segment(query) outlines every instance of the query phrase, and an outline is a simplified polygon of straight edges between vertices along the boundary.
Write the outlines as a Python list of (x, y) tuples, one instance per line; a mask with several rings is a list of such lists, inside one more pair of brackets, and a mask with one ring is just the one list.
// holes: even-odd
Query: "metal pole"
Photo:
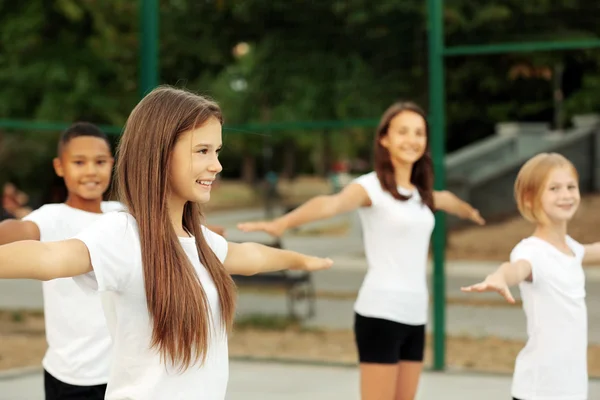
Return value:
[[(428, 0), (429, 50), (429, 111), (431, 148), (434, 167), (435, 181), (434, 186), (436, 190), (443, 190), (445, 186), (445, 170), (444, 166), (445, 150), (444, 65), (443, 0)], [(433, 303), (434, 307), (433, 322), (433, 370), (441, 370), (445, 369), (445, 274), (444, 267), (446, 224), (444, 213), (437, 212), (435, 228), (433, 234), (433, 259), (434, 263), (433, 282)]]
[(443, 53), (447, 56), (460, 56), (471, 55), (494, 54), (500, 54), (526, 52), (556, 51), (559, 50), (570, 50), (593, 49), (600, 48), (600, 39), (579, 39), (581, 40), (561, 41), (527, 42), (504, 43), (483, 45), (452, 46), (443, 48)]
[(159, 77), (159, 49), (159, 7), (158, 0), (140, 0), (140, 36), (139, 40), (140, 44), (139, 88), (140, 94), (140, 98), (144, 96), (158, 85)]

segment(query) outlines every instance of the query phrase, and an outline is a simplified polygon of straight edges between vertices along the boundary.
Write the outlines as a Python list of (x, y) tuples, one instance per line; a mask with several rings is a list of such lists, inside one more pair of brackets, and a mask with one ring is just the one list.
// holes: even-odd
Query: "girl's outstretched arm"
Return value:
[(485, 221), (476, 209), (466, 202), (462, 200), (452, 193), (444, 190), (445, 191), (434, 191), (433, 195), (435, 208), (464, 219), (468, 219), (480, 225), (484, 225)]
[(58, 278), (71, 277), (84, 274), (92, 271), (92, 267), (88, 249), (82, 241), (74, 239), (54, 242), (22, 241), (0, 246), (0, 279), (33, 279), (46, 281)]
[(254, 274), (288, 269), (293, 270), (299, 270), (314, 271), (329, 268), (333, 263), (332, 259), (315, 257), (291, 251), (278, 249), (256, 243), (234, 243), (228, 242), (228, 248), (227, 255), (223, 264), (230, 274), (241, 275), (254, 275)]
[(600, 242), (584, 245), (585, 252), (583, 257), (582, 264), (589, 266), (589, 265), (596, 266), (600, 266)]
[(516, 302), (515, 301), (508, 287), (516, 285), (525, 280), (531, 280), (532, 267), (529, 261), (523, 260), (519, 260), (511, 263), (504, 263), (492, 274), (487, 277), (483, 282), (466, 287), (460, 288), (464, 292), (482, 292), (495, 291), (502, 295), (508, 302), (512, 303)]
[(274, 236), (279, 237), (288, 229), (296, 227), (314, 221), (330, 218), (336, 215), (352, 211), (361, 207), (371, 205), (371, 201), (366, 191), (360, 184), (352, 183), (346, 187), (339, 193), (332, 195), (323, 195), (314, 197), (299, 207), (287, 214), (272, 221), (247, 222), (238, 224), (238, 228), (244, 232), (259, 231), (263, 231)]

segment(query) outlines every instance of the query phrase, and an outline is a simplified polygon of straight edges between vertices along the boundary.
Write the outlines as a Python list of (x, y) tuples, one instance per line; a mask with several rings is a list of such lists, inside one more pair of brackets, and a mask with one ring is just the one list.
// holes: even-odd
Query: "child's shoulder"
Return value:
[(47, 219), (51, 218), (53, 219), (60, 218), (62, 214), (68, 207), (63, 203), (48, 203), (50, 204), (45, 204), (34, 210), (26, 216), (22, 218), (22, 220), (29, 221), (37, 222), (37, 221), (45, 218)]
[(384, 191), (377, 175), (375, 171), (373, 171), (368, 173), (364, 174), (353, 179), (351, 183), (360, 184), (370, 195), (379, 193)]
[(371, 172), (366, 173), (355, 178), (353, 182), (360, 183), (371, 183), (378, 182), (378, 178), (376, 173), (375, 171), (371, 171)]
[(511, 252), (511, 256), (513, 257), (516, 255), (523, 255), (527, 254), (532, 256), (538, 254), (544, 250), (542, 244), (539, 239), (533, 236), (530, 236), (519, 241), (513, 248)]
[(116, 211), (125, 211), (126, 209), (125, 205), (122, 203), (118, 201), (103, 201), (101, 204), (102, 211), (106, 213)]
[(41, 206), (32, 212), (48, 213), (51, 212), (55, 212), (66, 209), (69, 207), (64, 203), (49, 203)]

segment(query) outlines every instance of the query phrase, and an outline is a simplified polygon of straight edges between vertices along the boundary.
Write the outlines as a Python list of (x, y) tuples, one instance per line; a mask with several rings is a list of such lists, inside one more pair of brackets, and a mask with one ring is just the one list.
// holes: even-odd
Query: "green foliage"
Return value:
[[(160, 76), (163, 83), (186, 87), (214, 97), (223, 106), (227, 126), (275, 121), (377, 119), (389, 104), (399, 98), (412, 99), (427, 108), (427, 27), (425, 2), (415, 0), (395, 1), (342, 0), (322, 1), (256, 0), (221, 0), (205, 1), (161, 0), (160, 5)], [(30, 0), (21, 2), (0, 0), (0, 118), (30, 119), (71, 122), (82, 118), (103, 124), (122, 125), (138, 98), (139, 2), (127, 0)], [(539, 71), (565, 65), (563, 86), (567, 116), (599, 111), (600, 104), (600, 51), (588, 50), (461, 57), (449, 57), (446, 62), (446, 74), (448, 149), (452, 150), (492, 133), (496, 122), (508, 120), (551, 120), (554, 109), (552, 81), (540, 76), (515, 76), (515, 67)], [(599, 5), (586, 0), (485, 0), (446, 0), (444, 10), (446, 46), (524, 41), (599, 38)], [(327, 155), (322, 137), (332, 130), (269, 132), (254, 130), (240, 134), (228, 133), (225, 138), (226, 173), (235, 174), (260, 162), (266, 145), (274, 146), (274, 169), (279, 172), (292, 153), (298, 158), (297, 168), (317, 170), (314, 160)], [(54, 153), (54, 136), (34, 132), (12, 136), (3, 133), (0, 159), (1, 174), (33, 182), (48, 180), (53, 173), (47, 166)], [(357, 127), (335, 130), (332, 157), (368, 155), (373, 128)], [(239, 43), (248, 44), (245, 55), (234, 50)], [(316, 150), (321, 156), (310, 156)]]

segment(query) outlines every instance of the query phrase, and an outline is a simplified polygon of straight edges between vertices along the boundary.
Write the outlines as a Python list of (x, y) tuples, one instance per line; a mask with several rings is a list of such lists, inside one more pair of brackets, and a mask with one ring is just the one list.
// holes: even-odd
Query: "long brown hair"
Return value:
[[(181, 134), (202, 125), (210, 118), (216, 118), (222, 123), (221, 111), (217, 104), (208, 99), (186, 91), (163, 86), (150, 92), (132, 111), (126, 123), (117, 154), (116, 177), (119, 197), (136, 220), (139, 228), (146, 297), (153, 326), (151, 347), (158, 349), (162, 360), (168, 361), (184, 370), (199, 361), (204, 362), (207, 353), (211, 326), (210, 309), (206, 295), (195, 270), (184, 252), (170, 220), (167, 205), (172, 150)], [(202, 217), (200, 207), (197, 203), (188, 202), (184, 207), (183, 226), (195, 239), (200, 259), (214, 281), (219, 295), (220, 310), (223, 330), (229, 332), (233, 321), (235, 305), (235, 284), (207, 243), (202, 233), (201, 226)]]
[(397, 187), (394, 168), (389, 151), (381, 144), (381, 139), (388, 134), (389, 126), (392, 119), (402, 112), (408, 111), (416, 113), (423, 117), (425, 124), (427, 141), (425, 151), (423, 155), (412, 167), (411, 182), (418, 190), (424, 204), (428, 206), (431, 210), (434, 210), (433, 193), (433, 166), (430, 153), (429, 138), (429, 129), (425, 112), (417, 105), (411, 102), (396, 102), (389, 107), (384, 113), (377, 128), (375, 137), (374, 150), (374, 158), (375, 170), (378, 178), (383, 189), (388, 192), (396, 199), (406, 201), (411, 197), (399, 194)]

